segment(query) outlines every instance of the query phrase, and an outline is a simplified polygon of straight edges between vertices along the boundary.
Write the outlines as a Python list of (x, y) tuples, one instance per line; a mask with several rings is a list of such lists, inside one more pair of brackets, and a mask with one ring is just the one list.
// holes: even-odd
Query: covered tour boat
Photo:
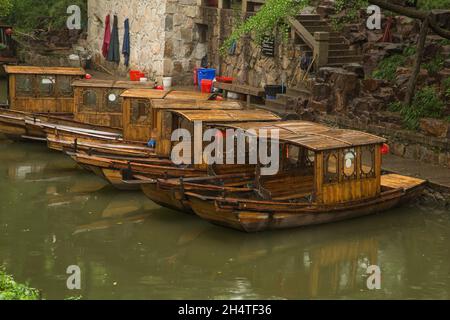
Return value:
[(222, 129), (232, 128), (252, 132), (257, 139), (263, 139), (260, 135), (261, 130), (279, 130), (280, 164), (277, 174), (266, 176), (261, 175), (262, 165), (257, 165), (254, 172), (248, 171), (239, 173), (223, 174), (209, 170), (210, 174), (202, 177), (169, 179), (158, 179), (157, 184), (138, 176), (143, 190), (152, 200), (161, 203), (159, 199), (163, 194), (169, 207), (189, 211), (193, 210), (198, 216), (213, 223), (248, 232), (290, 228), (326, 223), (364, 216), (391, 209), (417, 197), (424, 188), (425, 181), (395, 174), (382, 174), (382, 152), (386, 139), (359, 131), (336, 129), (314, 123), (302, 121), (291, 122), (223, 124)]
[[(121, 117), (121, 135), (112, 137), (103, 131), (87, 135), (76, 128), (69, 127), (65, 128), (58, 127), (56, 131), (52, 125), (43, 124), (47, 137), (47, 141), (49, 148), (59, 151), (83, 151), (91, 154), (111, 156), (122, 156), (147, 158), (153, 154), (153, 148), (148, 144), (152, 137), (152, 131), (156, 126), (156, 122), (161, 121), (159, 109), (167, 109), (168, 105), (185, 109), (209, 108), (208, 105), (217, 105), (218, 102), (210, 101), (212, 95), (198, 92), (182, 91), (163, 91), (151, 89), (134, 88), (125, 91), (119, 96), (121, 105), (120, 112), (112, 113), (106, 113), (100, 117), (106, 121), (118, 123), (117, 117)], [(79, 117), (84, 120), (93, 115), (96, 111), (83, 111)], [(92, 107), (87, 106), (89, 101), (83, 104), (83, 109), (99, 108), (92, 98)], [(230, 108), (242, 108), (239, 104), (223, 102), (220, 104), (231, 106)]]
[[(139, 189), (140, 182), (123, 181), (123, 175), (125, 179), (132, 180), (132, 175), (139, 175), (145, 180), (149, 179), (181, 177), (195, 177), (207, 174), (207, 166), (202, 164), (194, 164), (193, 160), (191, 165), (177, 165), (172, 162), (171, 155), (174, 146), (179, 144), (171, 141), (171, 137), (174, 130), (182, 128), (187, 130), (194, 135), (194, 121), (201, 121), (203, 128), (214, 127), (214, 123), (258, 121), (272, 121), (279, 120), (279, 117), (268, 111), (262, 110), (242, 110), (239, 102), (210, 102), (202, 102), (190, 103), (190, 108), (197, 107), (193, 110), (187, 110), (189, 103), (166, 103), (162, 102), (158, 104), (156, 115), (157, 120), (153, 126), (149, 123), (150, 134), (148, 138), (152, 139), (156, 142), (154, 153), (149, 157), (140, 159), (127, 157), (90, 155), (85, 152), (68, 152), (77, 163), (104, 178), (111, 184), (120, 189)], [(228, 166), (224, 165), (218, 168), (218, 172), (242, 171), (242, 166)], [(164, 203), (160, 198), (155, 202)], [(193, 149), (191, 155), (195, 154)], [(170, 109), (175, 107), (179, 109)]]

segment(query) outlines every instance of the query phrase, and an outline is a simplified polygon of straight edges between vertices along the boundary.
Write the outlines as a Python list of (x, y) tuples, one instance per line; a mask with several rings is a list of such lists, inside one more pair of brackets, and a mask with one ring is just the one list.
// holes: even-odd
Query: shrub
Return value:
[(415, 94), (411, 107), (406, 106), (401, 102), (396, 102), (392, 103), (388, 106), (388, 110), (392, 112), (399, 112), (403, 118), (403, 120), (405, 127), (411, 130), (417, 130), (419, 126), (419, 122), (420, 118), (442, 118), (445, 110), (445, 104), (439, 97), (434, 87), (424, 87)]
[(25, 285), (18, 283), (14, 281), (13, 277), (6, 274), (3, 269), (0, 269), (0, 300), (40, 300), (40, 293), (37, 289), (31, 288)]
[(441, 55), (437, 55), (437, 56), (433, 58), (430, 62), (423, 64), (423, 67), (427, 70), (430, 75), (435, 75), (443, 68), (445, 60), (444, 59)]
[(378, 66), (378, 68), (373, 72), (372, 76), (377, 79), (382, 79), (386, 80), (391, 81), (395, 80), (397, 68), (405, 64), (406, 60), (406, 58), (404, 55), (396, 54), (382, 60)]

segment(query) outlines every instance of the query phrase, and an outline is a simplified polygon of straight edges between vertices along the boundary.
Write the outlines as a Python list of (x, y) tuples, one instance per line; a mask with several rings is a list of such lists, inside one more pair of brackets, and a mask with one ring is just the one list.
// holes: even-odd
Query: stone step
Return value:
[(300, 14), (302, 15), (298, 15), (297, 18), (300, 21), (309, 21), (313, 20), (314, 21), (321, 20), (321, 16), (317, 14)]
[[(330, 44), (329, 47), (330, 51), (341, 51), (352, 50), (348, 45), (344, 44)], [(297, 44), (297, 49), (301, 51), (311, 51), (312, 49), (307, 45), (303, 43), (301, 44)]]
[(353, 55), (349, 56), (341, 56), (329, 57), (329, 59), (328, 63), (331, 64), (345, 64), (349, 63), (360, 62), (362, 61), (362, 57), (357, 55)]
[(302, 25), (306, 27), (323, 26), (328, 26), (327, 22), (323, 20), (299, 20), (299, 21)]
[(308, 90), (304, 88), (300, 88), (296, 87), (298, 88), (287, 88), (286, 96), (299, 97), (304, 97), (306, 98), (311, 96), (311, 92)]
[(330, 43), (329, 47), (331, 51), (332, 50), (348, 50), (350, 48), (349, 45), (348, 45), (344, 43), (340, 44), (336, 43)]
[[(356, 51), (352, 49), (346, 49), (344, 50), (329, 50), (329, 57), (350, 56), (352, 56), (356, 55)], [(304, 48), (299, 48), (299, 50), (303, 53), (308, 53), (312, 55), (312, 50), (308, 47)]]
[(341, 34), (336, 32), (335, 32), (327, 25), (323, 26), (305, 26), (306, 29), (312, 34), (314, 34), (314, 32), (328, 32), (331, 34), (332, 32), (334, 36), (338, 36)]
[(286, 103), (278, 100), (266, 100), (266, 107), (267, 107), (275, 111), (276, 112), (285, 111), (286, 109)]

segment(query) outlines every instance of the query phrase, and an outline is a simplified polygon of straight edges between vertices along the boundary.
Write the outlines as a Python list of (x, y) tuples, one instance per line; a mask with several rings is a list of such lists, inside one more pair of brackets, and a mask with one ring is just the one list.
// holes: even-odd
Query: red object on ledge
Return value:
[(226, 83), (231, 83), (235, 80), (231, 77), (225, 77), (219, 76), (217, 78), (216, 76), (216, 80), (219, 82)]
[(381, 153), (382, 155), (386, 155), (389, 154), (390, 150), (390, 149), (389, 145), (385, 144), (383, 144), (381, 148)]
[(131, 82), (132, 81), (140, 81), (140, 77), (141, 78), (145, 77), (145, 74), (137, 70), (131, 70), (129, 74)]
[(201, 83), (201, 92), (204, 93), (211, 93), (213, 84), (213, 81), (211, 80), (203, 79)]

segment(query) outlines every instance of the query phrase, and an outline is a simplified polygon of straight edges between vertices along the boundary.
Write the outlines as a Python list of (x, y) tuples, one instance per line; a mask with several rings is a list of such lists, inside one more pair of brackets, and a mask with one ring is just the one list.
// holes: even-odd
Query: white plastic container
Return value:
[(164, 90), (168, 90), (169, 89), (172, 87), (172, 77), (163, 77), (163, 84)]

